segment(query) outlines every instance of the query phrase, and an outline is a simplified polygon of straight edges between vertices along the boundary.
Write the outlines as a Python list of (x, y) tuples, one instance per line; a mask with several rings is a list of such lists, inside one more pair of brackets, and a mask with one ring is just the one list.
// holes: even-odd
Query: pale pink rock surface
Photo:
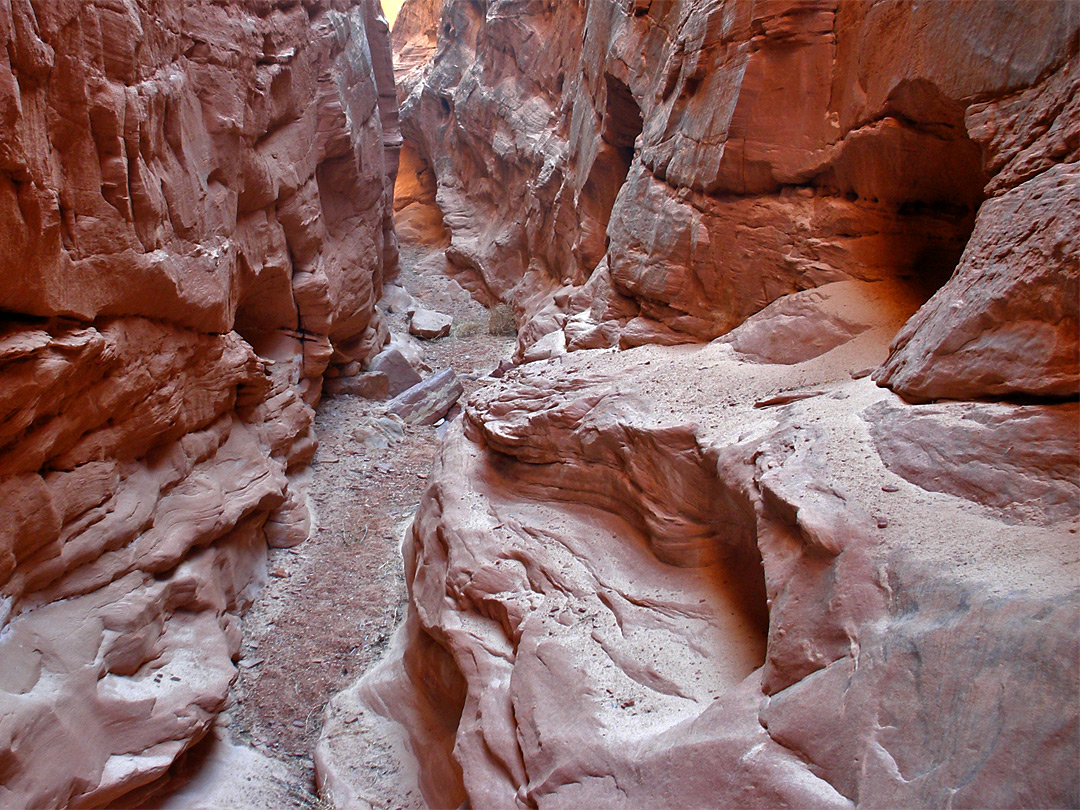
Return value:
[(447, 369), (425, 379), (401, 393), (388, 403), (387, 408), (388, 412), (396, 415), (409, 424), (430, 425), (442, 419), (464, 393), (463, 386), (452, 369)]
[[(341, 796), (365, 796), (364, 776), (386, 767), (405, 775), (399, 791), (411, 807), (454, 807), (463, 795), (477, 807), (942, 807), (1066, 806), (1080, 798), (1072, 762), (1080, 742), (1076, 704), (1080, 584), (1068, 561), (1075, 558), (1079, 475), (1073, 453), (1076, 405), (913, 406), (854, 372), (886, 355), (889, 330), (871, 328), (808, 360), (784, 365), (745, 361), (728, 344), (583, 353), (522, 365), (471, 398), (461, 427), (452, 427), (406, 548), (412, 612), (394, 657), (331, 705), (318, 759), (321, 780)], [(961, 455), (948, 467), (923, 462), (918, 452), (950, 453), (953, 446), (977, 455), (986, 472)], [(1007, 509), (976, 491), (1011, 478)], [(1032, 447), (1021, 456), (1006, 450), (1022, 434)], [(896, 318), (886, 298), (878, 320)], [(348, 729), (365, 728), (366, 744)]]
[(155, 778), (210, 728), (235, 676), (242, 614), (264, 576), (266, 545), (290, 546), (306, 538), (311, 520), (304, 495), (291, 481), (313, 456), (312, 413), (328, 362), (344, 365), (376, 354), (387, 334), (374, 314), (374, 294), (397, 268), (390, 201), (399, 139), (388, 32), (375, 0), (286, 5), (244, 0), (222, 3), (5, 3), (0, 9), (0, 310), (0, 676), (0, 806), (39, 808), (99, 806)]
[(453, 320), (450, 316), (439, 312), (422, 308), (416, 308), (409, 319), (409, 333), (424, 340), (433, 340), (449, 335)]

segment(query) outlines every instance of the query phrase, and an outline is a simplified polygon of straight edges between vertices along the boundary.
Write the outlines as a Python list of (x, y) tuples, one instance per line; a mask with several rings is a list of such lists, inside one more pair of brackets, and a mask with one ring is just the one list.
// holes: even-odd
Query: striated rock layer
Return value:
[[(396, 36), (405, 93), (401, 111), (406, 141), (438, 181), (437, 201), (453, 241), (448, 255), (479, 296), (513, 302), (531, 321), (523, 332), (524, 347), (557, 330), (536, 356), (577, 348), (714, 339), (782, 295), (840, 280), (904, 279), (924, 300), (949, 278), (975, 228), (963, 265), (973, 273), (994, 261), (994, 245), (1021, 239), (1024, 224), (1048, 215), (1036, 197), (1067, 210), (1076, 179), (1064, 168), (1054, 182), (1041, 176), (1050, 166), (1077, 162), (1077, 33), (1080, 11), (1074, 2), (1033, 3), (799, 2), (604, 0), (561, 2), (413, 0), (405, 5)], [(981, 336), (974, 309), (950, 337), (927, 334), (908, 340), (903, 372), (891, 371), (892, 384), (932, 398), (918, 367), (920, 354), (972, 340), (1003, 359), (1022, 354), (1008, 335)], [(1066, 321), (1032, 345), (1050, 386), (1076, 357), (1076, 321)], [(413, 65), (423, 50), (418, 25), (442, 7), (435, 55), (423, 69)], [(1076, 316), (1076, 275), (1037, 316)], [(1053, 244), (1017, 242), (1035, 266)], [(1052, 261), (1053, 268), (1076, 264), (1075, 247)], [(1023, 295), (1012, 320), (1026, 317)]]
[(412, 610), (389, 659), (331, 704), (316, 760), (323, 795), (340, 807), (480, 808), (1065, 807), (1079, 804), (1080, 526), (1077, 191), (1080, 5), (985, 3), (595, 0), (574, 3), (444, 0), (433, 59), (408, 73), (403, 114), (405, 137), (437, 182), (436, 201), (452, 239), (449, 255), (478, 296), (511, 300), (525, 316), (517, 369), (476, 393), (450, 434), (405, 548)]
[(37, 808), (97, 806), (158, 776), (209, 727), (236, 673), (240, 616), (262, 579), (266, 546), (295, 544), (306, 536), (310, 519), (295, 480), (313, 454), (312, 413), (327, 365), (365, 359), (384, 341), (373, 300), (397, 264), (390, 205), (399, 134), (387, 27), (376, 1), (346, 2), (30, 3), (21, 0), (0, 6), (0, 238), (0, 550), (0, 806)]
[(735, 330), (733, 342), (697, 347), (643, 347), (618, 353), (592, 351), (525, 365), (477, 394), (448, 440), (406, 547), (412, 612), (395, 657), (332, 704), (317, 760), (324, 785), (338, 807), (382, 806), (376, 774), (395, 769), (407, 776), (396, 800), (409, 807), (613, 807), (1072, 807), (1080, 798), (1074, 763), (1080, 744), (1077, 550), (1080, 418), (1077, 404), (955, 403), (912, 406), (862, 375), (886, 356), (888, 339), (911, 312), (846, 282), (827, 286), (801, 311), (808, 338), (834, 298), (856, 299), (874, 322), (856, 336), (790, 364), (754, 362), (736, 350), (792, 315), (769, 310)]

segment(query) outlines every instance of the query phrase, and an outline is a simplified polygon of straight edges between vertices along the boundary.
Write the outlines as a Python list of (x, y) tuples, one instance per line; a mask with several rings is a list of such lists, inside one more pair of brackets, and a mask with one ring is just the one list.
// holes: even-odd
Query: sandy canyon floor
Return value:
[[(267, 563), (267, 583), (244, 621), (244, 643), (237, 681), (215, 733), (195, 748), (173, 770), (167, 782), (127, 798), (115, 807), (173, 809), (322, 807), (315, 791), (312, 757), (328, 700), (379, 661), (403, 616), (406, 596), (400, 545), (423, 493), (439, 443), (438, 428), (400, 424), (387, 432), (386, 404), (346, 394), (324, 398), (317, 411), (316, 430), (321, 445), (309, 473), (308, 490), (317, 525), (310, 540), (292, 549), (272, 550)], [(442, 272), (445, 260), (441, 250), (413, 245), (402, 246), (402, 273), (397, 281), (423, 306), (451, 315), (455, 322), (450, 336), (429, 342), (406, 337), (423, 354), (424, 376), (451, 367), (463, 381), (467, 397), (482, 378), (513, 353), (514, 337), (492, 333), (489, 312)], [(393, 334), (408, 335), (405, 313), (384, 313)]]

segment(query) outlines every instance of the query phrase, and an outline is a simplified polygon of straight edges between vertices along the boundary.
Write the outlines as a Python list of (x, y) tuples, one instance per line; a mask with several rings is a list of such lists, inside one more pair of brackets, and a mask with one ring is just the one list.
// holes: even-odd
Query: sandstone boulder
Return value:
[(444, 337), (449, 334), (453, 320), (451, 316), (424, 308), (416, 308), (412, 313), (409, 320), (409, 333), (424, 340), (432, 340)]
[(388, 412), (399, 417), (409, 424), (432, 425), (443, 417), (464, 393), (463, 386), (452, 369), (447, 369), (415, 385), (393, 399), (388, 405)]
[(1080, 393), (1080, 241), (1076, 237), (1076, 211), (1080, 206), (1080, 162), (1055, 166), (984, 204), (971, 240), (955, 275), (898, 334), (892, 354), (876, 379), (914, 401), (1014, 396), (1069, 397)]
[(395, 348), (388, 348), (372, 359), (369, 364), (369, 368), (372, 372), (384, 374), (388, 380), (388, 390), (390, 396), (396, 396), (422, 381), (421, 376), (401, 352)]
[(325, 382), (323, 388), (324, 393), (333, 396), (345, 394), (372, 400), (386, 400), (391, 394), (390, 380), (387, 374), (380, 371), (369, 371), (354, 376), (333, 379)]

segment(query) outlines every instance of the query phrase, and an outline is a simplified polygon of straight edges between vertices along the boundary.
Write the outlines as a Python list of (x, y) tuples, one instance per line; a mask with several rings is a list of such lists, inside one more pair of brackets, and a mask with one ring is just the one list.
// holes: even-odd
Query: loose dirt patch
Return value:
[[(358, 678), (379, 659), (404, 612), (405, 589), (399, 545), (422, 496), (439, 442), (436, 428), (404, 426), (402, 439), (393, 440), (377, 435), (361, 440), (384, 411), (384, 405), (346, 395), (323, 400), (315, 423), (320, 447), (311, 471), (310, 492), (318, 526), (311, 540), (294, 549), (270, 553), (270, 582), (245, 619), (245, 637), (241, 670), (230, 709), (231, 731), (238, 740), (287, 763), (296, 777), (292, 796), (303, 790), (314, 804), (311, 755), (320, 733), (323, 709), (331, 696)], [(453, 315), (456, 326), (449, 337), (425, 343), (425, 364), (434, 372), (450, 367), (463, 379), (467, 396), (481, 378), (512, 353), (515, 338), (491, 333), (489, 311), (472, 300), (457, 284), (439, 272), (443, 263), (441, 253), (405, 246), (402, 252), (402, 283), (422, 305)], [(405, 314), (387, 315), (394, 332), (407, 333)]]

